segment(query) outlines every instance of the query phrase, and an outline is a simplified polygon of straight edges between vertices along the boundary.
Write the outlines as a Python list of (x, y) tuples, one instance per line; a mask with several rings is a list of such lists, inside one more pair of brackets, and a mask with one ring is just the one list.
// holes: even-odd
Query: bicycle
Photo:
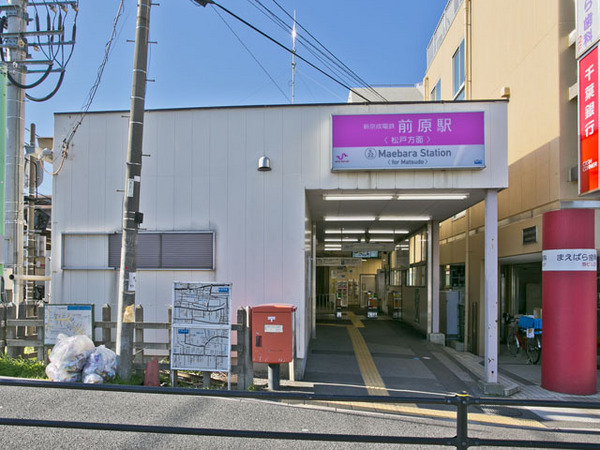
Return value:
[(516, 357), (522, 349), (525, 349), (529, 362), (536, 364), (540, 361), (542, 347), (541, 346), (541, 330), (537, 330), (532, 327), (525, 328), (516, 323), (515, 317), (505, 312), (503, 316), (507, 327), (508, 332), (506, 337), (506, 341), (509, 352)]

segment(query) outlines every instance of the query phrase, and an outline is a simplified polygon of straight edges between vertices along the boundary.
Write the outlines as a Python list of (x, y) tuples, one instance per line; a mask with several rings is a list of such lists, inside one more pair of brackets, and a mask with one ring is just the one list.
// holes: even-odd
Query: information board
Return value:
[(231, 326), (231, 283), (181, 282), (174, 282), (171, 359), (171, 370), (221, 371), (230, 372)]
[(93, 305), (89, 304), (47, 304), (44, 308), (44, 345), (54, 345), (57, 341), (57, 335), (62, 334), (72, 336), (81, 334), (87, 336), (93, 340)]

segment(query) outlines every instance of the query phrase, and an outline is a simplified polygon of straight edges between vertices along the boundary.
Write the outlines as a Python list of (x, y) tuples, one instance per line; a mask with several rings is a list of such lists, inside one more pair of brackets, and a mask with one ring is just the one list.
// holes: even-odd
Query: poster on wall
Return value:
[(463, 169), (481, 169), (485, 167), (485, 124), (483, 111), (457, 112), (402, 114), (346, 115), (332, 115), (332, 171), (365, 170)]
[(591, 193), (599, 190), (599, 147), (598, 132), (599, 108), (598, 104), (599, 58), (598, 46), (578, 61), (578, 80), (579, 92), (578, 96), (579, 162), (579, 195)]

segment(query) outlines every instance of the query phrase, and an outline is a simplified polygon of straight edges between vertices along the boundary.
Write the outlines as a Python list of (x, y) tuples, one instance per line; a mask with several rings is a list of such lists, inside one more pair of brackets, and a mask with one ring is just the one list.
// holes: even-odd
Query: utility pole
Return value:
[(296, 53), (296, 12), (294, 9), (294, 20), (292, 32), (293, 43), (292, 56), (292, 104), (296, 103), (295, 102), (295, 79), (296, 63), (295, 59)]
[[(78, 0), (48, 0), (41, 3), (32, 2), (31, 6), (46, 4), (48, 13), (47, 22), (48, 29), (40, 29), (40, 22), (37, 10), (33, 18), (28, 15), (29, 0), (7, 0), (7, 4), (0, 6), (0, 11), (6, 14), (6, 32), (2, 32), (0, 51), (8, 80), (6, 92), (6, 153), (3, 161), (6, 173), (4, 189), (4, 231), (3, 235), (4, 269), (2, 275), (14, 275), (14, 286), (9, 300), (19, 304), (23, 301), (23, 281), (26, 277), (24, 267), (24, 161), (24, 133), (25, 97), (37, 102), (42, 102), (51, 98), (60, 89), (69, 53), (64, 51), (65, 47), (75, 45), (75, 19), (73, 19), (73, 31), (70, 42), (65, 40), (65, 24), (67, 7), (77, 11), (78, 7)], [(54, 90), (43, 98), (33, 97), (25, 93), (26, 89), (34, 88), (44, 82), (47, 76), (60, 71), (61, 75)], [(42, 70), (36, 69), (28, 72), (42, 74), (33, 84), (25, 84), (28, 63), (47, 68)], [(45, 48), (42, 52), (47, 59), (37, 60), (27, 53), (31, 50), (39, 51)], [(27, 31), (29, 22), (37, 24), (35, 30)], [(27, 39), (37, 39), (36, 44), (30, 46)], [(55, 18), (50, 18), (51, 13)]]
[(151, 0), (138, 0), (136, 31), (129, 128), (123, 215), (121, 259), (120, 266), (117, 329), (117, 341), (116, 346), (119, 363), (118, 371), (121, 378), (127, 380), (131, 379), (133, 352), (133, 333), (136, 283), (138, 227), (142, 222), (143, 216), (139, 211), (142, 159), (144, 110), (145, 106), (145, 94), (147, 78), (147, 63), (149, 23)]
[[(6, 105), (7, 89), (7, 69), (5, 63), (0, 63), (0, 212), (0, 242), (1, 246), (0, 255), (0, 276), (3, 276), (5, 259), (4, 250), (4, 238), (5, 222), (4, 223), (6, 172), (5, 166), (6, 146), (6, 125), (7, 109)], [(0, 301), (5, 300), (3, 297), (6, 292), (0, 292)]]
[[(36, 206), (35, 196), (37, 184), (37, 158), (35, 157), (36, 137), (36, 127), (34, 123), (30, 123), (30, 152), (28, 156), (29, 171), (28, 180), (28, 194), (27, 227), (27, 277), (35, 276), (35, 258), (36, 242), (35, 219), (35, 204)], [(26, 300), (33, 300), (35, 288), (35, 281), (28, 279), (26, 281)]]
[[(6, 147), (5, 224), (5, 267), (15, 275), (12, 301), (20, 305), (23, 299), (22, 279), (23, 271), (23, 214), (24, 204), (23, 200), (24, 180), (24, 108), (25, 92), (13, 83), (9, 83), (7, 89), (7, 136)], [(6, 10), (8, 31), (10, 37), (4, 38), (9, 45), (8, 50), (8, 60), (12, 62), (11, 73), (14, 80), (23, 85), (25, 84), (25, 74), (26, 46), (20, 37), (11, 37), (21, 35), (26, 31), (27, 23), (27, 0), (8, 0), (8, 6)]]

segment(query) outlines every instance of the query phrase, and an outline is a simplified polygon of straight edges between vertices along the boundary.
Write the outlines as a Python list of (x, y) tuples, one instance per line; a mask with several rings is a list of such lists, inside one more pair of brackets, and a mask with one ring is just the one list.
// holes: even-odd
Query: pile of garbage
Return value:
[(98, 384), (115, 376), (117, 367), (116, 353), (102, 345), (96, 347), (91, 339), (84, 335), (68, 336), (59, 333), (56, 343), (49, 356), (50, 362), (46, 368), (46, 374), (52, 381), (67, 382), (73, 382), (82, 381), (86, 383)]

